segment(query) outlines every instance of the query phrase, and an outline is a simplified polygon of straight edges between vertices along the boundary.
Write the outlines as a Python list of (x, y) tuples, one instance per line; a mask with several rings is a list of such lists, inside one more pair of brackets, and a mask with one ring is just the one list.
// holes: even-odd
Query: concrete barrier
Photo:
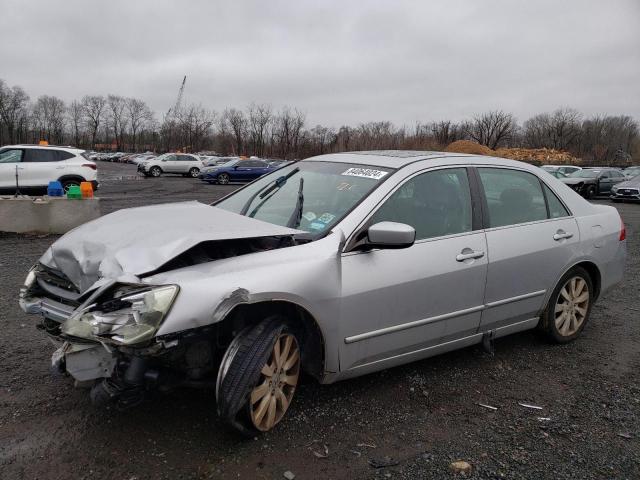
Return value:
[(62, 234), (78, 226), (101, 216), (100, 209), (100, 199), (96, 198), (79, 200), (46, 196), (42, 197), (34, 197), (24, 196), (22, 197), (0, 197), (0, 231), (5, 232), (25, 233), (29, 232), (42, 233)]

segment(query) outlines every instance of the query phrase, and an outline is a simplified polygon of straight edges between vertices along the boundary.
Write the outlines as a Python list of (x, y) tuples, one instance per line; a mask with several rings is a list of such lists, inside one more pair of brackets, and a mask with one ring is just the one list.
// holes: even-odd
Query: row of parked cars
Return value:
[(615, 202), (630, 200), (640, 200), (640, 166), (634, 166), (623, 169), (604, 167), (582, 167), (565, 165), (561, 166), (555, 165), (544, 165), (542, 168), (579, 193), (585, 198), (590, 199), (596, 196), (608, 195)]
[(225, 156), (179, 153), (167, 153), (158, 155), (148, 152), (141, 154), (130, 154), (122, 152), (108, 153), (89, 152), (89, 158), (96, 160), (135, 164), (139, 173), (147, 177), (159, 177), (165, 174), (178, 174), (200, 179), (210, 184), (216, 183), (224, 185), (233, 182), (245, 182), (252, 181), (274, 170), (290, 163), (289, 161), (253, 157), (247, 158), (235, 156)]

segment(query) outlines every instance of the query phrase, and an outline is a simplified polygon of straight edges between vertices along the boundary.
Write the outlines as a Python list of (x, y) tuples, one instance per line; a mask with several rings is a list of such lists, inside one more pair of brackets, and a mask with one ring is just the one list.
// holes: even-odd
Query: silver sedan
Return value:
[(80, 385), (90, 386), (94, 404), (117, 403), (120, 408), (139, 404), (151, 390), (191, 386), (215, 388), (218, 412), (224, 420), (246, 434), (270, 430), (283, 418), (293, 399), (302, 370), (326, 384), (479, 343), (489, 348), (495, 338), (536, 327), (555, 343), (574, 341), (585, 327), (595, 300), (622, 279), (626, 255), (625, 227), (614, 207), (592, 204), (542, 169), (515, 161), (471, 155), (397, 151), (330, 154), (293, 163), (255, 181), (211, 206), (189, 202), (120, 210), (71, 231), (52, 245), (29, 273), (19, 297), (23, 310), (43, 316), (42, 329), (61, 345), (52, 358), (53, 369), (70, 374)]

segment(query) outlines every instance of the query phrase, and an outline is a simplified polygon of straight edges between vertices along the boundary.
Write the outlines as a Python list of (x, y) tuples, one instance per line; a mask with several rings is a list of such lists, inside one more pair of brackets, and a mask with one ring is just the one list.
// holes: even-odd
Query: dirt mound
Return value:
[(458, 140), (448, 145), (445, 150), (447, 152), (484, 155), (506, 158), (520, 161), (538, 164), (569, 164), (576, 165), (581, 163), (581, 160), (564, 151), (544, 148), (535, 149), (525, 148), (500, 148), (495, 151), (483, 145), (467, 140)]
[(568, 152), (552, 149), (542, 148), (538, 149), (516, 148), (500, 148), (495, 151), (494, 155), (499, 157), (522, 161), (529, 162), (539, 162), (542, 164), (580, 164), (581, 160), (573, 156)]
[(496, 153), (494, 151), (487, 147), (471, 141), (465, 140), (458, 140), (448, 145), (445, 150), (446, 152), (459, 153), (471, 154), (484, 155), (493, 155)]

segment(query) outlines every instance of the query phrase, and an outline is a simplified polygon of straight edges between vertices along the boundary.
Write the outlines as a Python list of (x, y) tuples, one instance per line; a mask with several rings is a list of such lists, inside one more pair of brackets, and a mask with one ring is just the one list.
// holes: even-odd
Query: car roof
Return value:
[(425, 151), (384, 150), (386, 151), (362, 151), (327, 154), (308, 158), (303, 161), (325, 161), (329, 162), (358, 164), (371, 166), (375, 166), (398, 169), (416, 162), (426, 160), (436, 160), (445, 161), (463, 157), (465, 158), (464, 163), (483, 165), (487, 164), (505, 166), (513, 166), (531, 165), (523, 162), (502, 158), (478, 155), (448, 152)]
[(50, 149), (61, 150), (73, 153), (78, 153), (86, 151), (75, 147), (68, 146), (46, 145), (24, 144), (19, 144), (17, 145), (6, 145), (1, 148), (18, 148), (41, 149), (45, 150)]

